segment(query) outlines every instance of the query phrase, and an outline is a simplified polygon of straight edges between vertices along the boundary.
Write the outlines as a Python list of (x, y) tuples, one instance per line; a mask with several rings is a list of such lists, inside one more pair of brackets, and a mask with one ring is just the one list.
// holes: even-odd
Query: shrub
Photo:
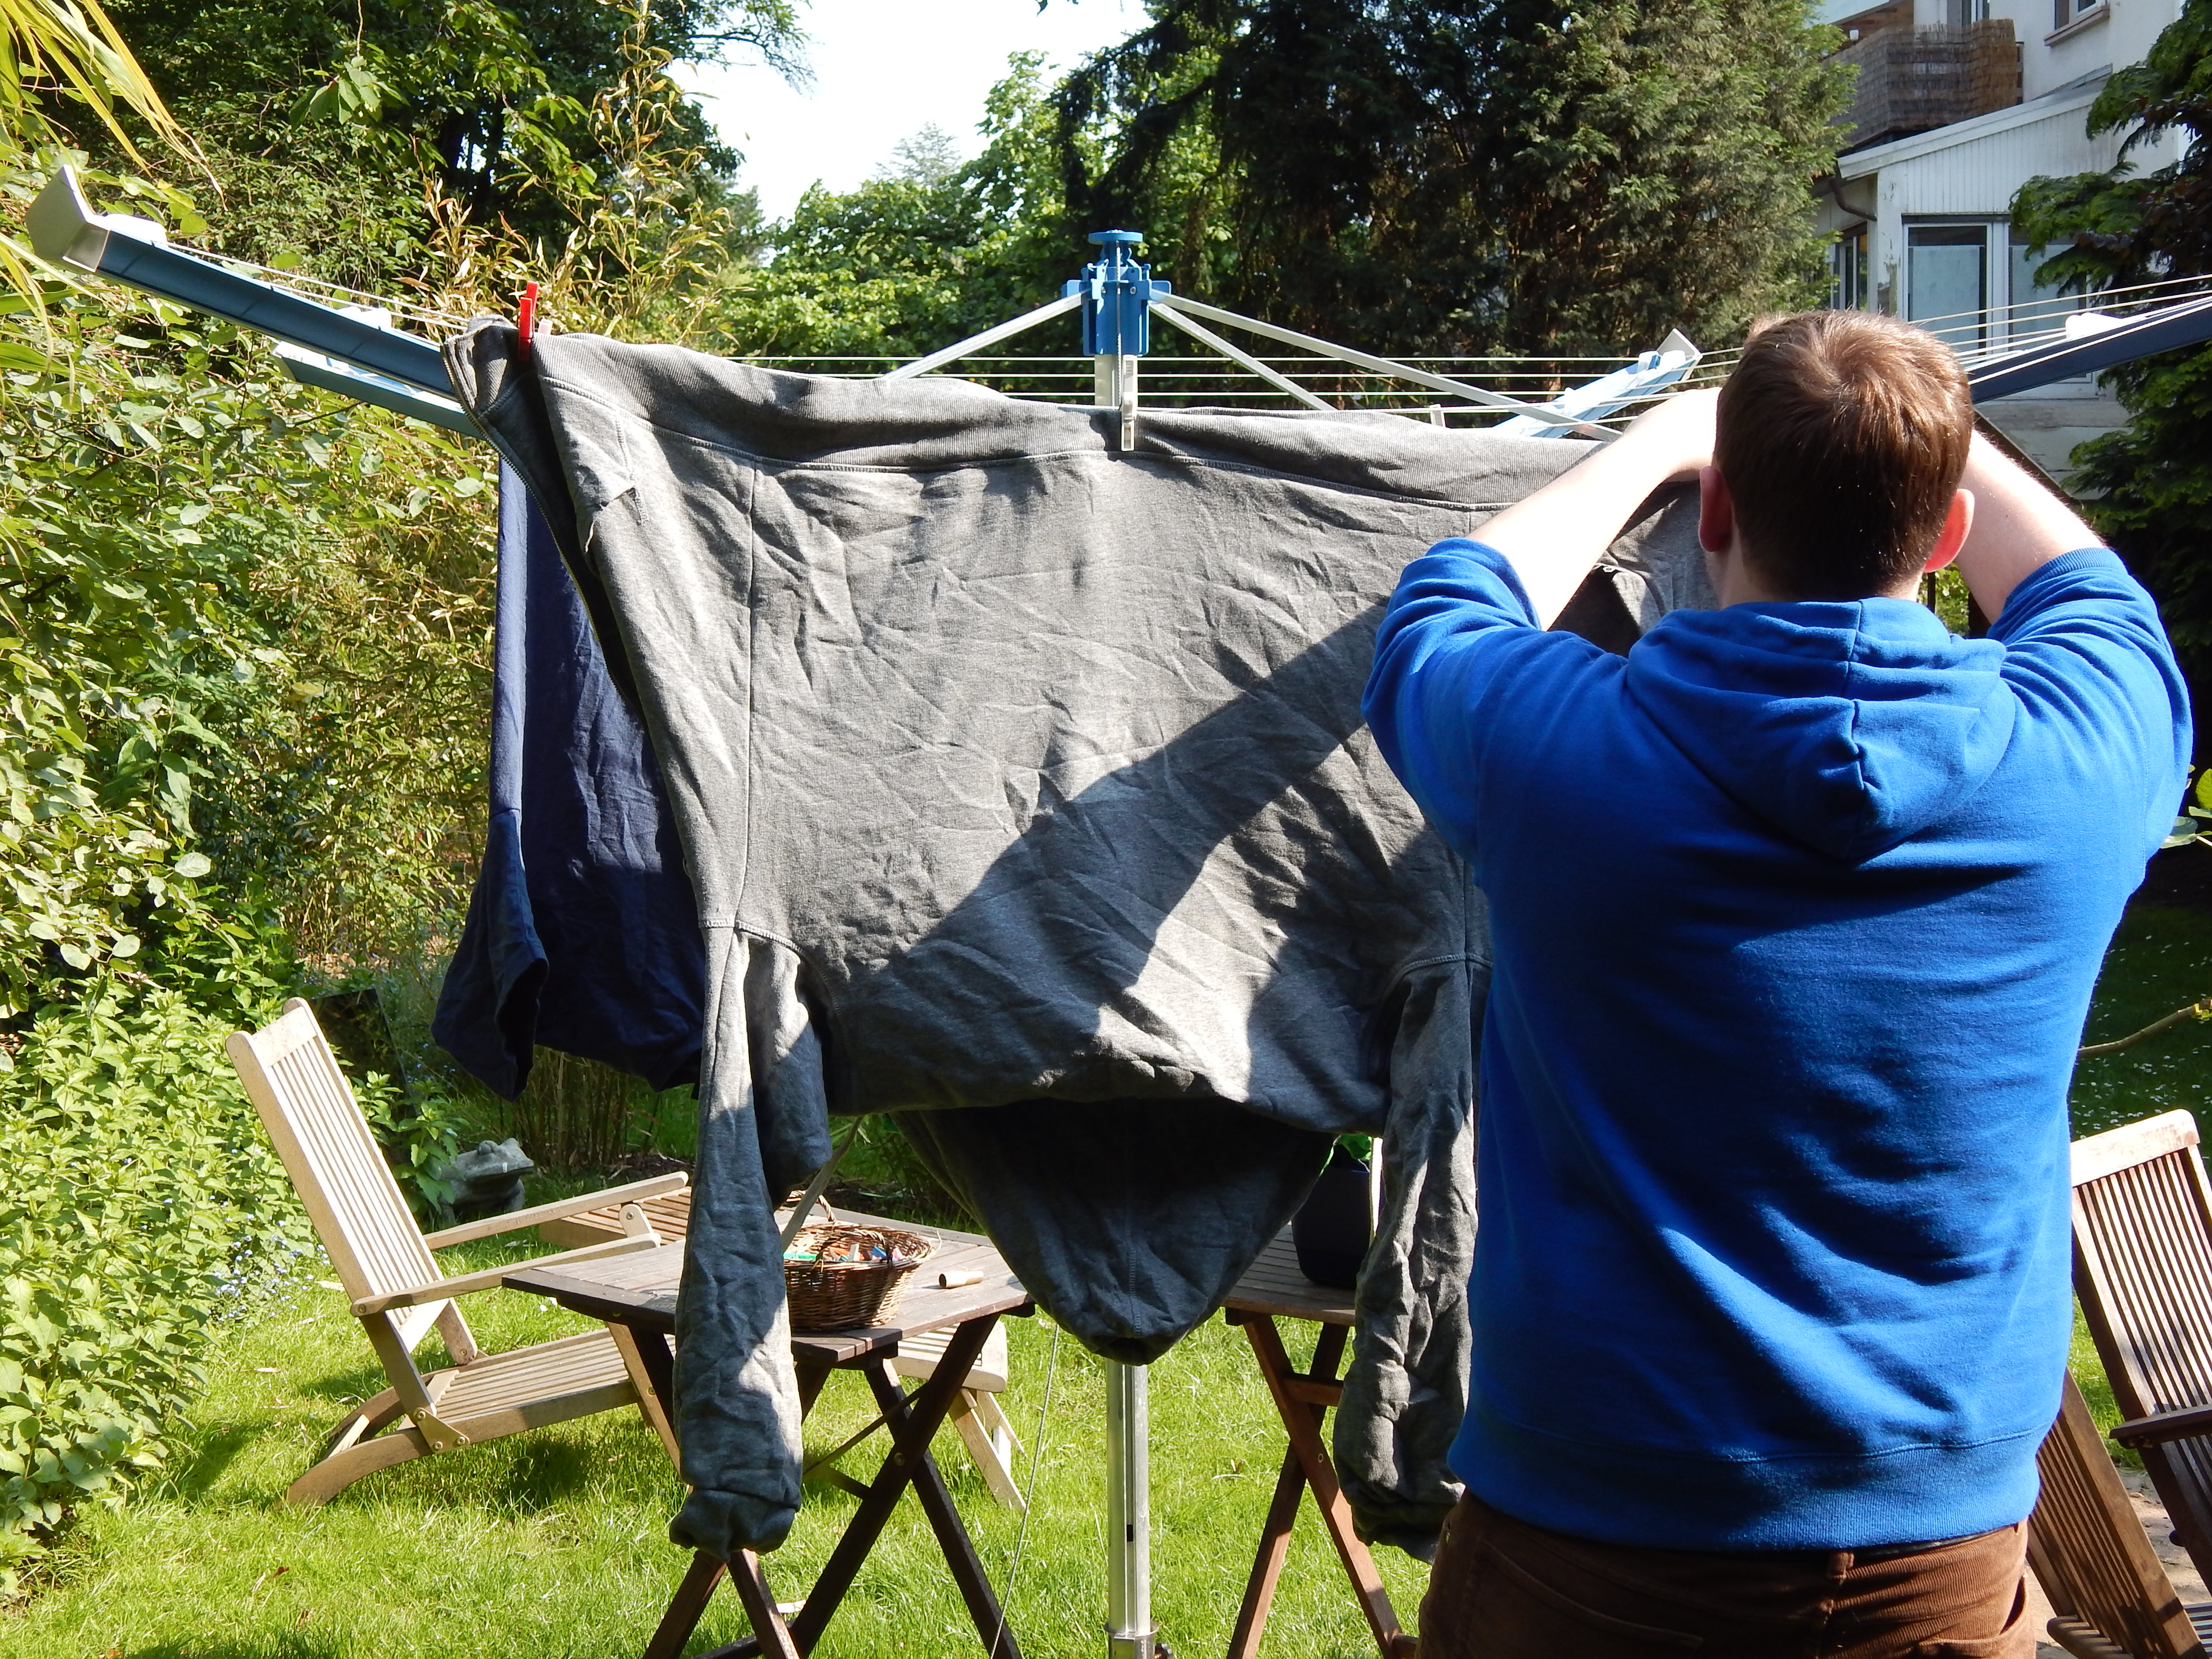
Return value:
[(229, 1023), (194, 1010), (174, 991), (108, 981), (74, 1006), (46, 1008), (0, 1070), (0, 1113), (12, 1167), (0, 1190), (0, 1589), (12, 1587), (15, 1571), (83, 1502), (116, 1503), (136, 1475), (161, 1463), (163, 1433), (204, 1380), (198, 1361), (214, 1322), (254, 1291), (298, 1269), (308, 1235), (284, 1174), (221, 1051)]

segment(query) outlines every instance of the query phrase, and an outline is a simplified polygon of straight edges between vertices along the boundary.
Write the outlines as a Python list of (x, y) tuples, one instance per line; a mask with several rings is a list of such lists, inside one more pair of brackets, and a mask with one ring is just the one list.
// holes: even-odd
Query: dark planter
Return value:
[(1352, 1290), (1373, 1231), (1374, 1219), (1370, 1200), (1369, 1167), (1339, 1146), (1310, 1195), (1291, 1219), (1292, 1238), (1300, 1271), (1316, 1284), (1334, 1289)]

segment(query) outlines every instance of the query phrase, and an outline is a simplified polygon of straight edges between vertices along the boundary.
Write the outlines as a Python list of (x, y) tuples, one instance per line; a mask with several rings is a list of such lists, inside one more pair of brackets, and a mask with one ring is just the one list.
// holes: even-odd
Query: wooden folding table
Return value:
[[(1283, 1568), (1302, 1493), (1310, 1489), (1383, 1659), (1414, 1659), (1418, 1644), (1402, 1628), (1369, 1551), (1353, 1531), (1351, 1515), (1322, 1435), (1324, 1413), (1341, 1401), (1339, 1369), (1354, 1317), (1350, 1292), (1320, 1286), (1301, 1273), (1287, 1231), (1268, 1246), (1224, 1302), (1224, 1319), (1245, 1332), (1290, 1441), (1231, 1639), (1229, 1659), (1255, 1659), (1277, 1581)], [(1279, 1317), (1314, 1322), (1321, 1326), (1311, 1369), (1301, 1373), (1290, 1363), (1277, 1324)]]
[[(882, 1220), (883, 1224), (923, 1231), (937, 1243), (936, 1252), (913, 1277), (896, 1311), (896, 1326), (839, 1333), (793, 1334), (792, 1344), (803, 1413), (811, 1410), (832, 1370), (854, 1370), (866, 1377), (892, 1438), (890, 1450), (797, 1614), (786, 1625), (754, 1553), (741, 1550), (732, 1564), (699, 1551), (646, 1650), (647, 1659), (678, 1659), (725, 1571), (730, 1572), (755, 1633), (703, 1659), (796, 1659), (813, 1649), (903, 1493), (911, 1487), (927, 1517), (990, 1659), (1019, 1659), (1019, 1650), (930, 1450), (931, 1442), (1000, 1316), (1033, 1311), (1030, 1297), (985, 1237)], [(671, 1243), (653, 1250), (540, 1270), (524, 1265), (504, 1279), (505, 1285), (606, 1322), (633, 1344), (661, 1413), (672, 1413), (674, 1313), (684, 1246)], [(913, 1395), (905, 1395), (891, 1366), (902, 1338), (951, 1328), (953, 1332), (932, 1377)], [(937, 1286), (938, 1275), (981, 1274), (981, 1283), (950, 1289)], [(840, 1220), (870, 1225), (880, 1218), (842, 1214)]]

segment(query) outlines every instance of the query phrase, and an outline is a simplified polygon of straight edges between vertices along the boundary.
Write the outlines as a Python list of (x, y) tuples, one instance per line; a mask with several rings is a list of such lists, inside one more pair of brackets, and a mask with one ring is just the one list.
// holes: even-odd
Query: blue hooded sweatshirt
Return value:
[(1482, 1054), (1471, 1405), (1451, 1462), (1484, 1501), (1531, 1522), (1586, 1539), (1688, 1550), (1838, 1549), (1958, 1537), (2021, 1521), (2034, 1504), (2036, 1449), (2054, 1418), (2070, 1330), (2067, 1085), (2102, 953), (2174, 811), (2190, 747), (2186, 697), (2151, 599), (2106, 550), (2065, 554), (2021, 583), (1987, 639), (1960, 640), (1911, 601), (1760, 603), (1668, 615), (1622, 658), (1539, 626), (1508, 561), (1489, 547), (1455, 539), (1407, 568), (1382, 626), (1364, 709), (1386, 757), (1489, 897), (1496, 963)]

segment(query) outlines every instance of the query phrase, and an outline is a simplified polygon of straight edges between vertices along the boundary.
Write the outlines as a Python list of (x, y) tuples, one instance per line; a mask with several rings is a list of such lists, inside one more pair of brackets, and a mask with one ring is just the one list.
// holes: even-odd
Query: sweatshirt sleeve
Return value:
[(1990, 632), (2008, 647), (2004, 677), (2022, 703), (2101, 770), (2109, 769), (2115, 757), (2137, 757), (2137, 775), (2131, 781), (2144, 814), (2145, 856), (2154, 851), (2170, 827), (2193, 748), (2189, 696), (2153, 599), (2110, 550), (2094, 548), (2069, 552), (2039, 567), (2015, 587)]
[(1362, 707), (1385, 760), (1449, 844), (1470, 860), (1476, 856), (1480, 804), (1486, 773), (1498, 758), (1499, 742), (1510, 728), (1506, 706), (1532, 694), (1540, 663), (1578, 664), (1598, 650), (1574, 635), (1544, 631), (1510, 563), (1502, 553), (1479, 542), (1457, 538), (1439, 544), (1403, 571), (1378, 631), (1375, 657)]

